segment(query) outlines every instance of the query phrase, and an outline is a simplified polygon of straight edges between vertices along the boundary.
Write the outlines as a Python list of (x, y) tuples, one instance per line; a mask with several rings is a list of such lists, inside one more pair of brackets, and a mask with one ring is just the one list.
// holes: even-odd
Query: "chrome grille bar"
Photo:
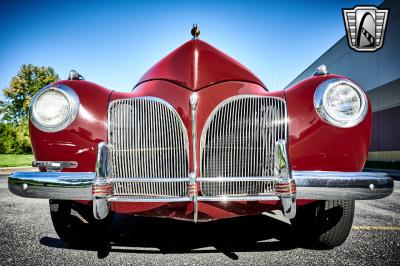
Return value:
[[(255, 195), (267, 195), (275, 193), (276, 180), (266, 178), (265, 181), (253, 181), (250, 177), (269, 177), (274, 176), (274, 157), (275, 143), (279, 140), (287, 140), (287, 114), (285, 100), (275, 97), (251, 96), (235, 96), (227, 99), (217, 106), (208, 119), (202, 133), (201, 140), (201, 163), (200, 167), (202, 179), (201, 186), (202, 195), (212, 197), (219, 196), (240, 195), (244, 196)], [(249, 177), (249, 181), (226, 181), (222, 182), (212, 181), (207, 181), (207, 177)]]
[[(149, 97), (116, 100), (109, 104), (109, 136), (110, 180), (113, 184), (113, 196), (139, 196), (179, 197), (187, 195), (187, 181), (183, 181), (178, 178), (187, 178), (189, 169), (188, 158), (188, 139), (186, 130), (178, 114), (172, 106), (161, 99)], [(141, 179), (150, 181), (154, 178), (158, 179), (167, 178), (177, 178), (176, 182), (131, 182), (134, 180)]]

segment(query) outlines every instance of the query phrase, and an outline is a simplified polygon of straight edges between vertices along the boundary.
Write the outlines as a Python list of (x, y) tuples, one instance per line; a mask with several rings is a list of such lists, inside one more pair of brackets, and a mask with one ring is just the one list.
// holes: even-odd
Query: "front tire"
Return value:
[(59, 200), (50, 200), (49, 202), (52, 221), (55, 231), (63, 242), (70, 246), (101, 245), (105, 243), (109, 234), (110, 227), (112, 220), (112, 214), (101, 220), (96, 220), (93, 215), (93, 209), (91, 205), (85, 205), (73, 201)]
[(354, 200), (331, 200), (327, 201), (322, 201), (304, 206), (298, 209), (296, 217), (290, 221), (294, 227), (295, 233), (301, 244), (318, 249), (330, 249), (342, 245), (349, 235), (352, 225), (354, 216), (355, 204)]

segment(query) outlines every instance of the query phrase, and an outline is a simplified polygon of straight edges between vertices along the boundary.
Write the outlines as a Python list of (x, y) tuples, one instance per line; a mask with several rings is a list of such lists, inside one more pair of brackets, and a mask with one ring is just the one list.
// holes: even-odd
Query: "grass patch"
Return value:
[(34, 159), (33, 155), (31, 154), (0, 154), (0, 167), (10, 167), (27, 166), (31, 166)]
[(387, 162), (379, 161), (367, 161), (365, 165), (365, 168), (369, 168), (384, 169), (389, 169), (400, 170), (400, 161)]

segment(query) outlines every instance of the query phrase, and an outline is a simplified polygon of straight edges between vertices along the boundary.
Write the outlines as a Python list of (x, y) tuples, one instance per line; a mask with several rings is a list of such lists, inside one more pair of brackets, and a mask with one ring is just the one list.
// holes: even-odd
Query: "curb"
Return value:
[(20, 167), (8, 167), (0, 168), (0, 174), (10, 174), (15, 171), (26, 172), (31, 171), (35, 172), (38, 171), (38, 168), (30, 166), (24, 166)]

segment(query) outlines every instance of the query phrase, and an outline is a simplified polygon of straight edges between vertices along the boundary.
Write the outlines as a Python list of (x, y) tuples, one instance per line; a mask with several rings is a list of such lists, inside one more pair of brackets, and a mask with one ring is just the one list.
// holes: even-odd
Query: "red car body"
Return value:
[[(108, 141), (107, 128), (109, 103), (119, 99), (149, 96), (160, 98), (170, 103), (178, 113), (188, 133), (189, 142), (192, 143), (191, 109), (189, 98), (195, 91), (198, 95), (197, 118), (197, 136), (201, 135), (207, 119), (211, 113), (223, 100), (236, 95), (254, 95), (279, 97), (286, 101), (288, 116), (288, 156), (292, 170), (321, 171), (361, 172), (367, 156), (371, 135), (371, 106), (363, 121), (355, 126), (347, 128), (339, 128), (326, 123), (315, 110), (313, 99), (316, 88), (325, 80), (342, 77), (330, 74), (313, 76), (287, 89), (279, 91), (268, 91), (267, 87), (252, 73), (238, 62), (201, 40), (190, 40), (170, 54), (150, 69), (140, 80), (131, 92), (122, 92), (112, 91), (90, 82), (82, 80), (64, 80), (56, 83), (67, 85), (79, 95), (80, 109), (77, 118), (66, 128), (57, 132), (44, 132), (30, 123), (31, 140), (35, 159), (39, 161), (77, 161), (77, 168), (64, 168), (65, 172), (95, 172), (98, 143)], [(210, 201), (198, 202), (198, 221), (204, 221), (260, 213), (271, 210), (280, 209), (281, 201)], [(188, 220), (193, 220), (194, 202), (111, 202), (110, 209), (116, 212), (149, 216), (166, 217)], [(192, 145), (189, 145), (189, 172), (194, 171)], [(300, 206), (312, 203), (314, 199), (299, 199), (296, 204)], [(200, 163), (200, 152), (198, 148), (195, 153), (197, 157), (196, 161)], [(91, 204), (91, 201), (79, 200), (85, 204)], [(200, 137), (195, 145), (199, 147)], [(197, 176), (201, 174), (198, 165)], [(40, 171), (47, 171), (44, 167)]]
[(366, 95), (356, 83), (344, 77), (328, 73), (325, 65), (319, 66), (313, 76), (285, 90), (271, 91), (249, 70), (217, 49), (198, 39), (199, 29), (195, 24), (192, 30), (193, 39), (187, 42), (152, 67), (139, 81), (131, 92), (112, 91), (85, 80), (75, 71), (71, 71), (68, 79), (45, 86), (33, 96), (30, 108), (30, 133), (35, 160), (32, 165), (40, 168), (40, 172), (15, 172), (7, 179), (10, 191), (21, 197), (49, 199), (50, 212), (55, 231), (66, 244), (73, 245), (105, 243), (114, 213), (171, 218), (197, 222), (202, 222), (279, 210), (292, 224), (293, 231), (290, 238), (318, 248), (333, 248), (344, 243), (352, 227), (356, 200), (379, 199), (390, 195), (393, 190), (393, 181), (386, 173), (362, 172), (371, 137), (371, 107)]

